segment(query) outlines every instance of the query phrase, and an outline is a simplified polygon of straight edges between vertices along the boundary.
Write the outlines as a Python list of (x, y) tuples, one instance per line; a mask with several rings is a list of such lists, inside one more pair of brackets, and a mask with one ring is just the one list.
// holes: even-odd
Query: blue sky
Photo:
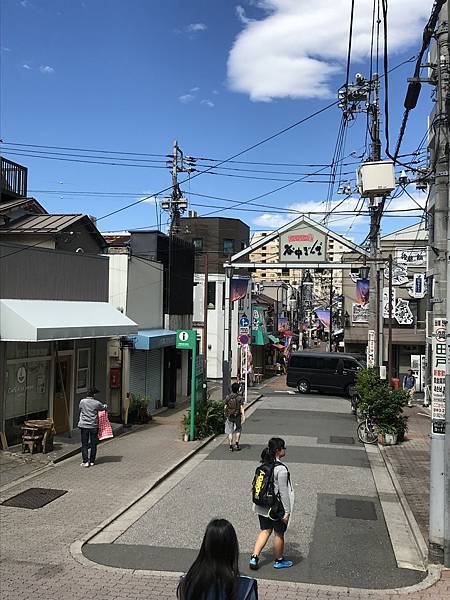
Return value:
[[(162, 155), (170, 152), (175, 137), (186, 154), (198, 157), (224, 159), (330, 103), (345, 79), (350, 0), (316, 1), (313, 6), (304, 0), (250, 0), (233, 3), (228, 0), (81, 0), (3, 0), (1, 4), (1, 137), (4, 142), (3, 155), (29, 167), (29, 191), (51, 212), (81, 212), (101, 217), (145, 195), (152, 195), (170, 184), (170, 174), (162, 162), (151, 163), (156, 168), (82, 163), (20, 155), (34, 153), (11, 144), (26, 144)], [(330, 163), (333, 154), (341, 113), (337, 106), (237, 159), (241, 161), (304, 164)], [(196, 193), (243, 201), (274, 189), (286, 182), (230, 177), (237, 174), (285, 180), (296, 179), (300, 176), (281, 173), (308, 173), (320, 167), (277, 167), (228, 163), (223, 167), (276, 172), (270, 173), (219, 170), (223, 175), (204, 174), (182, 185), (192, 207), (201, 215), (232, 203), (192, 195)], [(241, 218), (255, 230), (269, 229), (289, 219), (282, 210), (288, 207), (306, 211), (323, 210), (327, 184), (300, 183), (260, 200), (271, 209), (253, 206), (251, 211), (227, 209), (216, 214)], [(389, 41), (391, 66), (400, 63), (418, 51), (423, 26), (431, 10), (432, 0), (396, 0), (390, 15)], [(350, 76), (360, 72), (368, 75), (372, 2), (368, 0), (357, 4)], [(101, 231), (156, 225), (155, 202), (145, 202), (98, 222)], [(413, 73), (411, 62), (390, 75), (390, 116), (391, 146), (397, 138), (407, 77)], [(413, 152), (426, 131), (431, 89), (424, 86), (418, 107), (411, 117), (401, 152)], [(343, 215), (331, 227), (360, 241), (367, 233), (367, 220)], [(365, 121), (361, 115), (349, 129), (344, 154), (364, 152)], [(419, 220), (408, 218), (386, 218), (382, 224), (384, 233)], [(163, 156), (97, 155), (97, 160), (129, 157), (130, 161), (164, 160)], [(354, 179), (355, 164), (344, 168), (342, 179)], [(411, 201), (403, 196), (395, 206), (408, 207)], [(356, 196), (343, 206), (351, 210), (356, 206)], [(412, 185), (409, 191), (422, 202)], [(71, 150), (46, 150), (73, 154)], [(344, 197), (334, 193), (335, 203)]]

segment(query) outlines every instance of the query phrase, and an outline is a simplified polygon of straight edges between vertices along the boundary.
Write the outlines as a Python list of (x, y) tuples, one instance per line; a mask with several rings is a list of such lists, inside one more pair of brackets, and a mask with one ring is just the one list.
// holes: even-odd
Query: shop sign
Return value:
[(368, 337), (367, 360), (367, 368), (374, 367), (375, 363), (375, 331), (373, 330), (369, 330), (368, 333)]
[[(392, 269), (392, 284), (395, 286), (404, 285), (402, 284), (408, 283), (409, 279), (408, 276), (407, 265), (405, 264), (394, 263)], [(384, 271), (384, 276), (387, 281), (389, 278), (389, 263), (386, 261)]]
[(304, 224), (296, 228), (283, 233), (279, 236), (280, 252), (280, 262), (310, 262), (316, 258), (325, 259), (327, 254), (326, 247), (327, 236), (321, 232), (307, 224)]
[(426, 248), (401, 248), (396, 250), (395, 255), (395, 259), (398, 264), (403, 264), (408, 265), (413, 267), (420, 266), (424, 266), (426, 263)]
[[(389, 288), (383, 288), (383, 317), (387, 319), (389, 318)], [(392, 318), (394, 315), (395, 306), (396, 300), (396, 290), (392, 289), (391, 301), (392, 313)]]
[(432, 350), (432, 368), (431, 393), (432, 433), (438, 435), (445, 435), (445, 421), (446, 417), (445, 398), (445, 381), (447, 370), (447, 320), (440, 318), (434, 318), (433, 323)]
[(425, 273), (415, 273), (413, 277), (412, 287), (408, 291), (409, 295), (414, 298), (424, 298), (426, 293)]
[(352, 307), (352, 324), (368, 323), (369, 311), (369, 305), (363, 306), (353, 302)]
[(409, 301), (399, 298), (395, 307), (394, 316), (397, 321), (400, 325), (411, 325), (414, 321), (414, 317), (409, 306)]

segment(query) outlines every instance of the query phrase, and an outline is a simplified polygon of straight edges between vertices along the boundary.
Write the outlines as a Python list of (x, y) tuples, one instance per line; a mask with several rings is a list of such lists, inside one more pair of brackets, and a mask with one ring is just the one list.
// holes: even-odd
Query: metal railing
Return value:
[(0, 157), (0, 194), (11, 194), (20, 197), (26, 197), (27, 193), (27, 168), (17, 163), (11, 161), (3, 157)]

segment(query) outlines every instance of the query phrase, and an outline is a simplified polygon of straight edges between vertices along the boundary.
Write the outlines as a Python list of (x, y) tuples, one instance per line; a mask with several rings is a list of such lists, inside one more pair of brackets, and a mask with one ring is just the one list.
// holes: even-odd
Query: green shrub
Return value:
[[(196, 411), (195, 420), (195, 439), (201, 439), (222, 433), (223, 433), (225, 421), (224, 410), (224, 405), (222, 401), (209, 401), (203, 405)], [(182, 417), (182, 426), (183, 432), (188, 433), (190, 425), (190, 410), (188, 410), (187, 414)]]
[(377, 429), (384, 433), (404, 433), (407, 428), (407, 417), (403, 414), (403, 407), (407, 406), (408, 398), (407, 393), (403, 390), (396, 390), (392, 389), (387, 381), (380, 378), (375, 368), (368, 368), (358, 373), (356, 383), (356, 389), (361, 399), (359, 407), (363, 413), (367, 413), (370, 408), (377, 425)]

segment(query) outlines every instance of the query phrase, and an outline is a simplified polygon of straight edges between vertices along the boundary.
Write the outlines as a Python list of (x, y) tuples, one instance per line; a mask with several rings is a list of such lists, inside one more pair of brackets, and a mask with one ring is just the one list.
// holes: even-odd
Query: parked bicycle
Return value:
[(374, 444), (378, 441), (378, 436), (374, 428), (375, 422), (370, 407), (363, 421), (359, 424), (357, 428), (357, 432), (358, 438), (361, 442), (369, 444)]

